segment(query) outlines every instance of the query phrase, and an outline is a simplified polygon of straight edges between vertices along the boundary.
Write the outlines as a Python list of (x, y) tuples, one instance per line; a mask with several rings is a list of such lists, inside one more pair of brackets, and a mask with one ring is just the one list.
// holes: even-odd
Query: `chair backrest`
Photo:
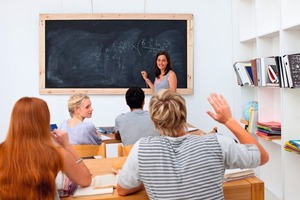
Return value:
[(106, 158), (106, 145), (105, 143), (101, 143), (101, 145), (96, 145), (82, 144), (72, 145), (73, 148), (79, 156), (84, 158), (85, 157), (102, 156), (102, 158)]
[(131, 145), (124, 146), (120, 143), (119, 145), (118, 143), (118, 157), (123, 157), (128, 156), (133, 146), (133, 144)]

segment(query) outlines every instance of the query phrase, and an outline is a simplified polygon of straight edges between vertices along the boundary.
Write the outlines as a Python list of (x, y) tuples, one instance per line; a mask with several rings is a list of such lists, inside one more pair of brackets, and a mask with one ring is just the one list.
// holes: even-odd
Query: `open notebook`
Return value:
[(107, 174), (103, 175), (98, 175), (94, 177), (93, 177), (91, 186), (86, 187), (82, 187), (78, 186), (78, 187), (74, 193), (73, 192), (73, 197), (88, 196), (92, 195), (111, 194), (113, 193), (113, 188), (115, 188), (117, 184), (117, 179), (115, 175), (113, 174)]

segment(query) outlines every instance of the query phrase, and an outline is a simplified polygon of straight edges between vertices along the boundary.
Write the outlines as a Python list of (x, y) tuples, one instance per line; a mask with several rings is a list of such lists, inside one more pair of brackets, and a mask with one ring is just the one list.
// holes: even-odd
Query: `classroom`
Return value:
[[(239, 8), (251, 7), (253, 1), (245, 0), (212, 0), (208, 1), (194, 0), (185, 1), (179, 0), (121, 0), (56, 0), (30, 1), (13, 0), (9, 1), (1, 1), (0, 23), (1, 27), (0, 40), (1, 45), (0, 50), (1, 57), (0, 61), (1, 81), (0, 88), (3, 94), (1, 99), (0, 132), (0, 142), (5, 140), (10, 118), (11, 111), (14, 104), (18, 99), (24, 96), (37, 97), (41, 98), (47, 102), (51, 113), (51, 123), (59, 124), (64, 120), (69, 118), (67, 103), (70, 94), (40, 94), (40, 35), (39, 18), (40, 14), (88, 14), (103, 13), (120, 14), (131, 13), (148, 14), (152, 13), (165, 14), (193, 14), (193, 53), (192, 57), (193, 75), (193, 93), (183, 95), (187, 105), (187, 122), (206, 132), (217, 126), (219, 132), (225, 135), (233, 136), (227, 129), (210, 118), (206, 112), (212, 109), (206, 98), (212, 92), (216, 92), (225, 96), (231, 108), (233, 116), (238, 119), (242, 118), (242, 106), (252, 98), (257, 98), (257, 91), (250, 88), (242, 89), (237, 83), (237, 78), (233, 68), (233, 63), (239, 60), (248, 59), (258, 56), (269, 56), (273, 54), (300, 52), (299, 46), (291, 49), (278, 47), (280, 35), (276, 32), (267, 35), (268, 39), (265, 45), (273, 46), (272, 50), (268, 51), (253, 42), (256, 38), (247, 40), (248, 36), (239, 39), (240, 34), (249, 31), (247, 23), (240, 25), (243, 30), (239, 30), (239, 21), (237, 13), (242, 10)], [(112, 126), (117, 115), (128, 110), (123, 94), (90, 94), (94, 111), (92, 118), (86, 120), (98, 126)], [(289, 199), (287, 195), (288, 190), (282, 188), (297, 184), (284, 181), (283, 174), (278, 180), (271, 178), (270, 189), (275, 197), (266, 200)], [(283, 152), (272, 145), (267, 149), (276, 153), (270, 153), (270, 157)], [(299, 42), (298, 29), (291, 31), (294, 40)], [(276, 11), (280, 10), (280, 3), (272, 3), (268, 0), (272, 7)], [(277, 159), (268, 166), (275, 166), (282, 161), (284, 156)], [(151, 95), (146, 95), (145, 109), (148, 109)], [(295, 7), (300, 6), (297, 1), (293, 0)], [(292, 10), (290, 5), (283, 8)], [(299, 163), (300, 158), (292, 158)], [(283, 167), (282, 171), (286, 171), (289, 167)], [(298, 18), (294, 23), (300, 24)], [(277, 90), (271, 94), (278, 95)], [(293, 195), (297, 191), (289, 191)], [(241, 45), (240, 40), (246, 41)], [(280, 0), (281, 3), (287, 0)], [(300, 177), (299, 172), (296, 177)], [(296, 18), (300, 16), (295, 14)]]

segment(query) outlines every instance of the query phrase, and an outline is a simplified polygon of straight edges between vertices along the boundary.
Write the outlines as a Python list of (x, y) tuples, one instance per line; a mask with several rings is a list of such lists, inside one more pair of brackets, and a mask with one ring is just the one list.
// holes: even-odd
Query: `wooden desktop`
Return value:
[[(116, 143), (122, 143), (120, 136), (116, 138), (116, 134), (114, 133), (105, 133), (107, 134), (101, 133), (101, 136), (105, 137), (106, 139), (102, 141), (107, 144)], [(199, 129), (196, 130), (188, 132), (189, 134), (200, 135), (204, 135), (205, 133)], [(187, 122), (187, 126), (190, 127), (194, 127), (194, 126), (188, 123)]]
[[(224, 183), (223, 188), (224, 192), (225, 200), (264, 200), (264, 184), (261, 180), (256, 177), (250, 177), (252, 178), (247, 178), (240, 180), (233, 181)], [(124, 163), (127, 157), (118, 157), (116, 158), (89, 159), (84, 160), (84, 162), (90, 170), (93, 176), (103, 174), (113, 173), (112, 168), (112, 163)], [(62, 199), (67, 200), (75, 199), (82, 200), (80, 199), (92, 200), (101, 200), (105, 199), (116, 200), (126, 199), (131, 200), (148, 200), (147, 194), (145, 190), (140, 191), (134, 194), (129, 195), (124, 197), (118, 195), (117, 190), (116, 192), (115, 188), (113, 194), (105, 195), (101, 195), (78, 197), (74, 198), (70, 196)]]

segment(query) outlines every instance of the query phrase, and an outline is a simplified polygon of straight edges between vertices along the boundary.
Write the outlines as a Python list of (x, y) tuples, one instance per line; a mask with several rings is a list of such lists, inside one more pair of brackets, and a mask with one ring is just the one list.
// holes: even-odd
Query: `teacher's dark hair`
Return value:
[(168, 62), (167, 66), (166, 67), (165, 71), (163, 75), (166, 75), (171, 69), (172, 71), (172, 67), (169, 53), (166, 51), (161, 51), (157, 53), (155, 61), (155, 66), (154, 73), (155, 71), (155, 76), (158, 78), (161, 72), (160, 71), (160, 70), (157, 65), (157, 62), (156, 62), (159, 56), (161, 55), (165, 55)]

